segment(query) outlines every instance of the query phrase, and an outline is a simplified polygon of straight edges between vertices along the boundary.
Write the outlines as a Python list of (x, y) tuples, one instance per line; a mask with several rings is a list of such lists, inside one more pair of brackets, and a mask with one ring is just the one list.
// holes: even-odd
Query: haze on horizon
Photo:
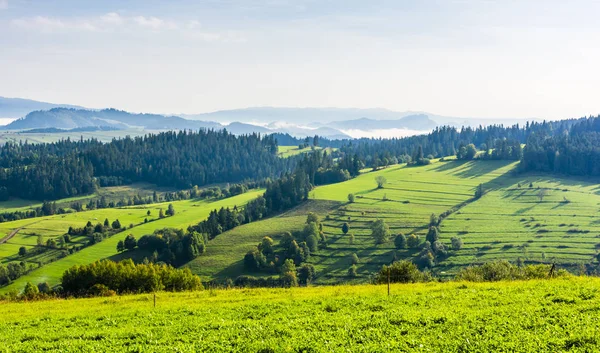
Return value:
[(416, 1), (301, 0), (157, 1), (82, 1), (0, 0), (0, 96), (17, 97), (96, 108), (111, 107), (137, 112), (174, 113), (195, 113), (254, 106), (385, 108), (400, 111), (425, 111), (449, 116), (559, 119), (600, 113), (597, 95), (600, 25), (597, 19), (600, 1)]

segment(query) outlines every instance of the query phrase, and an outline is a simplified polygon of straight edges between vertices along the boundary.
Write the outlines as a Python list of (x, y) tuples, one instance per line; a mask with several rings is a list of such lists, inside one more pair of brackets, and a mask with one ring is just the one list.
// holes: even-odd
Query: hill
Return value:
[[(317, 271), (316, 284), (352, 282), (367, 282), (380, 267), (397, 259), (410, 259), (418, 263), (422, 247), (396, 249), (394, 238), (396, 234), (418, 235), (422, 245), (427, 235), (431, 214), (440, 215), (452, 210), (439, 225), (439, 239), (448, 249), (447, 255), (436, 257), (433, 272), (443, 277), (450, 276), (466, 266), (500, 259), (528, 263), (553, 263), (577, 272), (582, 265), (591, 270), (597, 266), (597, 235), (600, 231), (598, 220), (594, 213), (600, 200), (594, 181), (537, 174), (513, 175), (517, 163), (508, 161), (436, 161), (430, 165), (421, 167), (394, 166), (374, 172), (365, 173), (346, 182), (317, 187), (310, 194), (311, 201), (282, 215), (252, 223), (221, 234), (210, 242), (220, 245), (208, 250), (207, 256), (196, 258), (188, 266), (204, 277), (220, 281), (240, 275), (267, 275), (245, 271), (242, 260), (247, 252), (255, 248), (263, 236), (271, 236), (277, 244), (283, 232), (302, 231), (309, 211), (320, 216), (327, 243), (312, 254), (307, 262), (314, 265)], [(389, 241), (379, 245), (371, 235), (371, 224), (378, 219), (384, 219), (392, 232)], [(357, 277), (347, 277), (354, 253), (359, 259)], [(374, 179), (378, 175), (388, 179), (383, 189), (378, 189)], [(482, 183), (486, 195), (473, 200), (476, 189)], [(451, 247), (454, 237), (462, 239), (463, 246), (458, 249)], [(349, 225), (350, 232), (346, 236), (341, 229), (344, 222)], [(355, 203), (348, 203), (347, 198), (349, 193), (355, 194)], [(539, 200), (540, 190), (547, 196)]]
[(16, 303), (1, 303), (0, 340), (7, 351), (33, 351), (41, 349), (56, 351), (142, 351), (165, 352), (179, 351), (244, 352), (321, 352), (389, 352), (393, 351), (470, 352), (508, 351), (513, 352), (595, 352), (600, 342), (597, 334), (600, 324), (596, 317), (599, 278), (573, 277), (564, 279), (485, 283), (439, 283), (392, 285), (389, 297), (386, 287), (370, 285), (279, 289), (228, 289), (181, 293), (157, 293), (155, 308), (152, 295), (140, 295)]
[(378, 120), (363, 118), (354, 120), (338, 121), (330, 123), (327, 125), (344, 130), (354, 129), (367, 130), (367, 131), (383, 129), (406, 129), (426, 131), (434, 129), (437, 125), (437, 123), (424, 114), (420, 114), (416, 115), (409, 115), (396, 120)]
[(123, 129), (133, 127), (138, 127), (146, 129), (165, 130), (175, 130), (209, 128), (220, 128), (222, 125), (213, 122), (191, 121), (178, 117), (153, 114), (135, 114), (113, 109), (106, 109), (97, 111), (93, 110), (60, 108), (55, 108), (45, 111), (34, 111), (28, 114), (23, 118), (17, 120), (2, 128), (12, 130), (38, 129), (47, 128), (70, 129), (93, 127), (91, 126), (105, 126), (119, 129)]
[(47, 110), (60, 107), (64, 108), (83, 109), (83, 107), (66, 104), (57, 104), (37, 101), (33, 100), (18, 98), (14, 98), (0, 97), (0, 118), (9, 119), (18, 119), (33, 111), (43, 110)]

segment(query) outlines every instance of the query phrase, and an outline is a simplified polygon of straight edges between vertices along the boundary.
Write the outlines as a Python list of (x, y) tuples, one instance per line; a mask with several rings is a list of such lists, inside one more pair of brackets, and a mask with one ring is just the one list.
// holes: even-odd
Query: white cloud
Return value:
[(117, 13), (113, 12), (106, 14), (102, 16), (100, 16), (100, 20), (103, 22), (107, 24), (118, 25), (122, 25), (125, 21), (125, 19)]
[(171, 29), (177, 29), (177, 25), (171, 21), (167, 21), (156, 17), (137, 16), (132, 19), (136, 24), (142, 27), (150, 28), (154, 30)]
[(0, 0), (0, 10), (7, 9), (8, 7), (8, 0)]

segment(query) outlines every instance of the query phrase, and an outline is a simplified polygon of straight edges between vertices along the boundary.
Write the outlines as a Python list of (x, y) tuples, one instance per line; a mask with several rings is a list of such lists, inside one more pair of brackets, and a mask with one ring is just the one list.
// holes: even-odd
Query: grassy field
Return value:
[(42, 351), (87, 352), (109, 351), (116, 352), (146, 351), (161, 352), (393, 352), (593, 352), (600, 348), (598, 309), (600, 279), (574, 276), (567, 279), (519, 282), (473, 283), (434, 283), (391, 286), (391, 296), (387, 296), (386, 287), (373, 285), (317, 287), (285, 289), (248, 289), (216, 290), (182, 293), (158, 293), (155, 309), (152, 295), (144, 295), (15, 303), (1, 303), (0, 308), (0, 350), (10, 352)]
[[(93, 223), (100, 222), (107, 218), (112, 222), (117, 217), (124, 226), (134, 223), (134, 227), (94, 245), (54, 262), (48, 264), (20, 278), (7, 287), (2, 288), (3, 291), (14, 289), (21, 289), (27, 281), (38, 283), (46, 281), (52, 284), (57, 284), (63, 272), (72, 265), (92, 262), (100, 259), (109, 258), (116, 255), (116, 244), (128, 234), (132, 234), (137, 237), (151, 233), (156, 229), (171, 227), (186, 229), (188, 225), (194, 224), (206, 219), (210, 211), (216, 208), (239, 206), (258, 196), (262, 191), (257, 189), (244, 194), (229, 198), (216, 201), (201, 200), (189, 200), (172, 202), (176, 211), (174, 216), (161, 219), (157, 219), (160, 207), (166, 210), (168, 203), (137, 206), (122, 208), (96, 210), (63, 215), (59, 215), (4, 223), (0, 224), (0, 231), (5, 232), (18, 228), (22, 229), (6, 244), (0, 244), (0, 255), (4, 255), (4, 261), (18, 260), (14, 255), (19, 246), (31, 247), (35, 245), (38, 233), (46, 238), (65, 234), (69, 226), (84, 226), (89, 220)], [(152, 222), (142, 223), (150, 209)]]
[[(72, 203), (78, 201), (84, 205), (92, 199), (98, 199), (104, 196), (108, 202), (112, 201), (117, 202), (124, 198), (126, 199), (138, 195), (142, 197), (152, 196), (155, 191), (161, 196), (166, 192), (174, 192), (178, 189), (163, 187), (159, 187), (155, 185), (147, 183), (135, 183), (129, 185), (99, 188), (98, 191), (92, 194), (56, 200), (57, 207), (61, 207), (67, 209), (71, 207)], [(7, 201), (0, 201), (0, 213), (20, 211), (25, 211), (43, 206), (41, 201), (29, 200), (14, 198)]]
[[(296, 155), (303, 153), (307, 153), (311, 151), (312, 151), (312, 147), (308, 147), (301, 149), (297, 146), (278, 146), (278, 154), (279, 156), (284, 158)], [(329, 153), (330, 153), (336, 149), (328, 147), (325, 150)], [(321, 147), (316, 147), (317, 150), (321, 150), (323, 148)]]
[[(210, 279), (222, 280), (246, 273), (242, 265), (243, 256), (266, 235), (273, 237), (276, 243), (283, 232), (302, 229), (307, 212), (312, 211), (320, 215), (328, 241), (327, 247), (312, 254), (309, 262), (317, 268), (316, 284), (328, 284), (352, 282), (366, 282), (384, 264), (388, 264), (395, 258), (413, 258), (420, 250), (404, 249), (396, 250), (392, 236), (388, 243), (377, 245), (371, 235), (370, 224), (377, 219), (384, 219), (393, 234), (418, 234), (424, 242), (431, 213), (438, 215), (454, 207), (462, 206), (442, 222), (440, 238), (449, 248), (453, 237), (460, 237), (464, 244), (462, 249), (456, 251), (451, 249), (447, 258), (439, 260), (433, 271), (444, 276), (451, 276), (464, 266), (500, 259), (516, 262), (519, 258), (527, 263), (541, 262), (552, 263), (574, 270), (581, 264), (597, 263), (594, 258), (600, 245), (600, 219), (596, 215), (600, 203), (599, 186), (592, 180), (582, 180), (534, 175), (517, 175), (512, 172), (518, 163), (505, 161), (436, 161), (430, 165), (419, 167), (395, 166), (374, 172), (365, 173), (347, 182), (318, 187), (310, 193), (311, 203), (279, 217), (259, 221), (222, 234), (212, 241), (215, 246), (208, 253), (190, 264), (195, 272)], [(352, 278), (347, 276), (352, 254), (359, 256), (358, 277)], [(487, 194), (475, 202), (471, 202), (478, 184), (483, 184)], [(383, 189), (378, 189), (374, 177), (382, 175), (388, 180)], [(341, 227), (346, 222), (355, 238), (351, 245), (349, 235), (343, 235)], [(349, 193), (356, 195), (355, 202), (351, 204), (346, 200)], [(539, 195), (541, 189), (546, 195), (540, 202)]]

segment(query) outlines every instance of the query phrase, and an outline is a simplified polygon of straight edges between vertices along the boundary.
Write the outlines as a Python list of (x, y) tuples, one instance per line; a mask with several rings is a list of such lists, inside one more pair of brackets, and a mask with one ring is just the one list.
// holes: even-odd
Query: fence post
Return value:
[(388, 296), (390, 296), (390, 275), (391, 269), (392, 268), (388, 267), (387, 280), (387, 288)]

